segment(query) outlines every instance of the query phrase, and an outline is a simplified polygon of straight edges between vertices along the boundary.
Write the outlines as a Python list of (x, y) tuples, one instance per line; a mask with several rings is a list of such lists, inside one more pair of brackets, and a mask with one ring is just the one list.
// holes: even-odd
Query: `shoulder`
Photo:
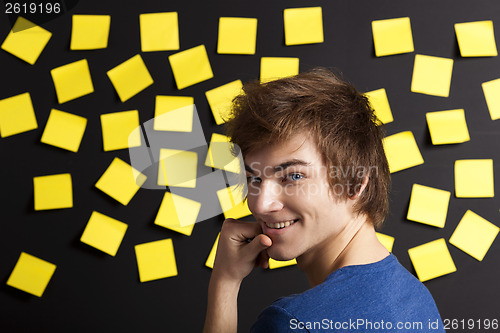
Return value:
[(260, 314), (257, 320), (253, 325), (250, 332), (268, 333), (293, 332), (307, 332), (304, 328), (301, 322), (285, 309), (282, 307), (273, 303), (273, 304), (264, 309)]

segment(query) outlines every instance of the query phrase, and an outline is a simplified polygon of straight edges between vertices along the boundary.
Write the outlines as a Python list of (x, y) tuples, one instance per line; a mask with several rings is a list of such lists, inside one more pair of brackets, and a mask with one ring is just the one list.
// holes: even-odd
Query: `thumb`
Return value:
[(272, 241), (267, 235), (263, 234), (259, 234), (249, 243), (248, 248), (249, 251), (256, 256), (262, 251), (266, 249), (272, 245)]

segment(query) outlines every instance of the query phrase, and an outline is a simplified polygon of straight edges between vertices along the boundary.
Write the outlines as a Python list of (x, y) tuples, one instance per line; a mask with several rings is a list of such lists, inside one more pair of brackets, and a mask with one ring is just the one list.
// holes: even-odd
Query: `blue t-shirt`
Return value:
[(331, 273), (324, 282), (302, 293), (280, 298), (263, 310), (252, 327), (251, 332), (265, 333), (296, 332), (425, 332), (439, 333), (444, 332), (442, 321), (435, 303), (430, 293), (425, 286), (401, 265), (392, 253), (378, 262), (362, 265), (345, 266)]

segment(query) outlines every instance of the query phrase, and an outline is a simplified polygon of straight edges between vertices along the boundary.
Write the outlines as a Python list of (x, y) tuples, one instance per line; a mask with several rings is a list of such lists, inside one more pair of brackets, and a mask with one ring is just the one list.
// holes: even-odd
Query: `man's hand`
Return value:
[(265, 250), (272, 245), (272, 241), (267, 235), (263, 234), (260, 225), (254, 222), (246, 222), (233, 219), (226, 219), (223, 224), (220, 235), (214, 265), (213, 272), (218, 278), (227, 279), (231, 281), (237, 281), (241, 282), (252, 270), (256, 266), (268, 267), (268, 262), (269, 258)]
[(257, 266), (268, 267), (269, 258), (265, 250), (272, 245), (271, 239), (263, 233), (259, 224), (254, 222), (247, 222), (230, 219), (225, 219), (219, 238), (216, 256), (209, 287), (208, 296), (208, 304), (204, 330), (205, 333), (233, 333), (237, 331), (237, 298), (241, 281)]

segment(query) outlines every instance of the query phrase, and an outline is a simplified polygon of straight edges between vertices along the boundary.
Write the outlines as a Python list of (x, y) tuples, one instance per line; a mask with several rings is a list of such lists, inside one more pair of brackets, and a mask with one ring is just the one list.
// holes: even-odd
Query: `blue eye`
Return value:
[(294, 173), (290, 175), (290, 178), (294, 181), (296, 181), (301, 179), (304, 177), (300, 174), (298, 173)]

